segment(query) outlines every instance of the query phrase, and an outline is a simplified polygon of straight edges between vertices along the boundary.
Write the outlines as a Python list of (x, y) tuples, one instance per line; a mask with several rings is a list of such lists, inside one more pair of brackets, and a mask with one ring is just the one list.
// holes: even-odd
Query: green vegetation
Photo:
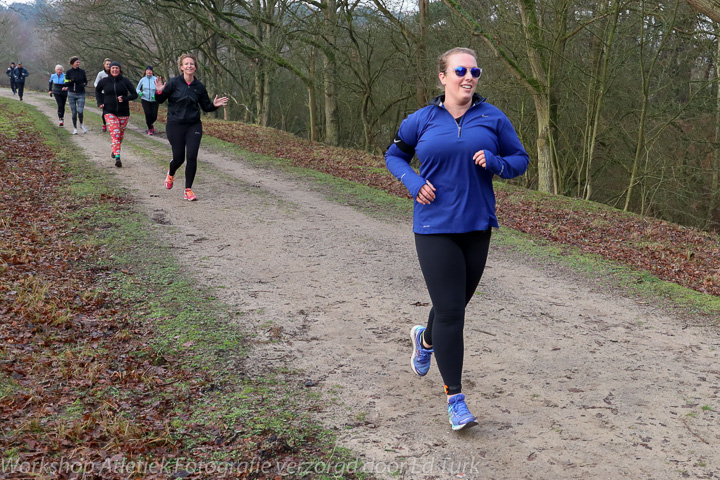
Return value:
[(683, 309), (689, 313), (707, 316), (716, 324), (720, 315), (720, 297), (701, 293), (658, 278), (647, 272), (635, 270), (627, 266), (606, 259), (598, 255), (589, 254), (571, 246), (556, 244), (507, 228), (502, 228), (493, 236), (493, 241), (512, 252), (533, 257), (542, 262), (552, 262), (566, 267), (591, 279), (598, 280), (609, 287), (622, 290), (628, 294), (636, 296), (647, 302), (655, 302), (659, 300), (666, 306)]

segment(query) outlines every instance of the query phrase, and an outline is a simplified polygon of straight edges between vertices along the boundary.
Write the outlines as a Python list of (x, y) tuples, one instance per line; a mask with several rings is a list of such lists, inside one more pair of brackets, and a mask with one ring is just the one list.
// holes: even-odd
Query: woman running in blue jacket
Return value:
[(64, 119), (65, 107), (67, 99), (67, 91), (64, 90), (65, 78), (64, 69), (62, 65), (58, 64), (55, 68), (55, 74), (51, 75), (48, 88), (50, 96), (54, 96), (58, 107), (57, 113), (58, 115), (59, 126), (64, 126)]
[[(444, 94), (434, 99), (430, 105), (413, 113), (403, 121), (393, 142), (386, 152), (386, 164), (391, 173), (404, 183), (415, 200), (413, 227), (418, 258), (432, 303), (426, 327), (417, 324), (411, 330), (412, 349), (411, 368), (419, 377), (428, 374), (433, 352), (444, 384), (450, 424), (454, 431), (477, 425), (477, 420), (468, 409), (461, 385), (464, 350), (463, 330), (466, 306), (474, 294), (484, 270), (488, 253), (492, 227), (498, 227), (492, 179), (495, 175), (507, 179), (521, 175), (526, 171), (529, 159), (511, 123), (503, 112), (475, 93), (482, 70), (477, 65), (477, 55), (472, 49), (454, 48), (438, 58), (439, 79), (444, 89)], [(419, 174), (409, 164), (415, 154), (420, 162)]]

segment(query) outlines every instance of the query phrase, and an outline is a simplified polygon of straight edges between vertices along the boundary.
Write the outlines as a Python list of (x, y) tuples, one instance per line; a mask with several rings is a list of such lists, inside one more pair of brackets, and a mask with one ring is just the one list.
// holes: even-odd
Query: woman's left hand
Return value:
[(227, 105), (228, 101), (228, 97), (224, 97), (218, 98), (217, 94), (213, 101), (213, 105), (216, 107)]
[(162, 82), (162, 77), (160, 76), (156, 76), (155, 82), (156, 94), (161, 95), (164, 90), (164, 89), (166, 85), (167, 84)]
[(118, 96), (118, 102), (121, 103), (123, 102), (123, 98), (122, 96)]
[(486, 168), (487, 164), (484, 150), (480, 150), (473, 155), (473, 160), (475, 164), (481, 167)]

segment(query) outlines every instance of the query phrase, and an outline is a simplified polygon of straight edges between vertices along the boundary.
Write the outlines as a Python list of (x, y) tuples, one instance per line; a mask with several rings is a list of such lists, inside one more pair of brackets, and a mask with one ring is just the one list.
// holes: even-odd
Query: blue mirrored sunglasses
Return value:
[[(466, 74), (468, 70), (466, 67), (460, 66), (454, 69), (455, 74), (459, 77), (464, 77)], [(470, 68), (470, 72), (473, 78), (478, 78), (480, 77), (482, 73), (482, 69), (477, 67)]]

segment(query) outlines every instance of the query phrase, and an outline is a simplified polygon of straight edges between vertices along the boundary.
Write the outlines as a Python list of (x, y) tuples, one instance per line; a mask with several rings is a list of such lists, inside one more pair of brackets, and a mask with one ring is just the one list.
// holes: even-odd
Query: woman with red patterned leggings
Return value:
[(129, 101), (137, 99), (138, 96), (132, 83), (122, 75), (121, 65), (117, 62), (111, 62), (110, 67), (110, 75), (100, 80), (95, 89), (98, 107), (102, 109), (106, 120), (111, 139), (112, 151), (111, 155), (115, 162), (116, 167), (122, 167), (120, 156), (121, 145), (130, 114), (129, 107)]

